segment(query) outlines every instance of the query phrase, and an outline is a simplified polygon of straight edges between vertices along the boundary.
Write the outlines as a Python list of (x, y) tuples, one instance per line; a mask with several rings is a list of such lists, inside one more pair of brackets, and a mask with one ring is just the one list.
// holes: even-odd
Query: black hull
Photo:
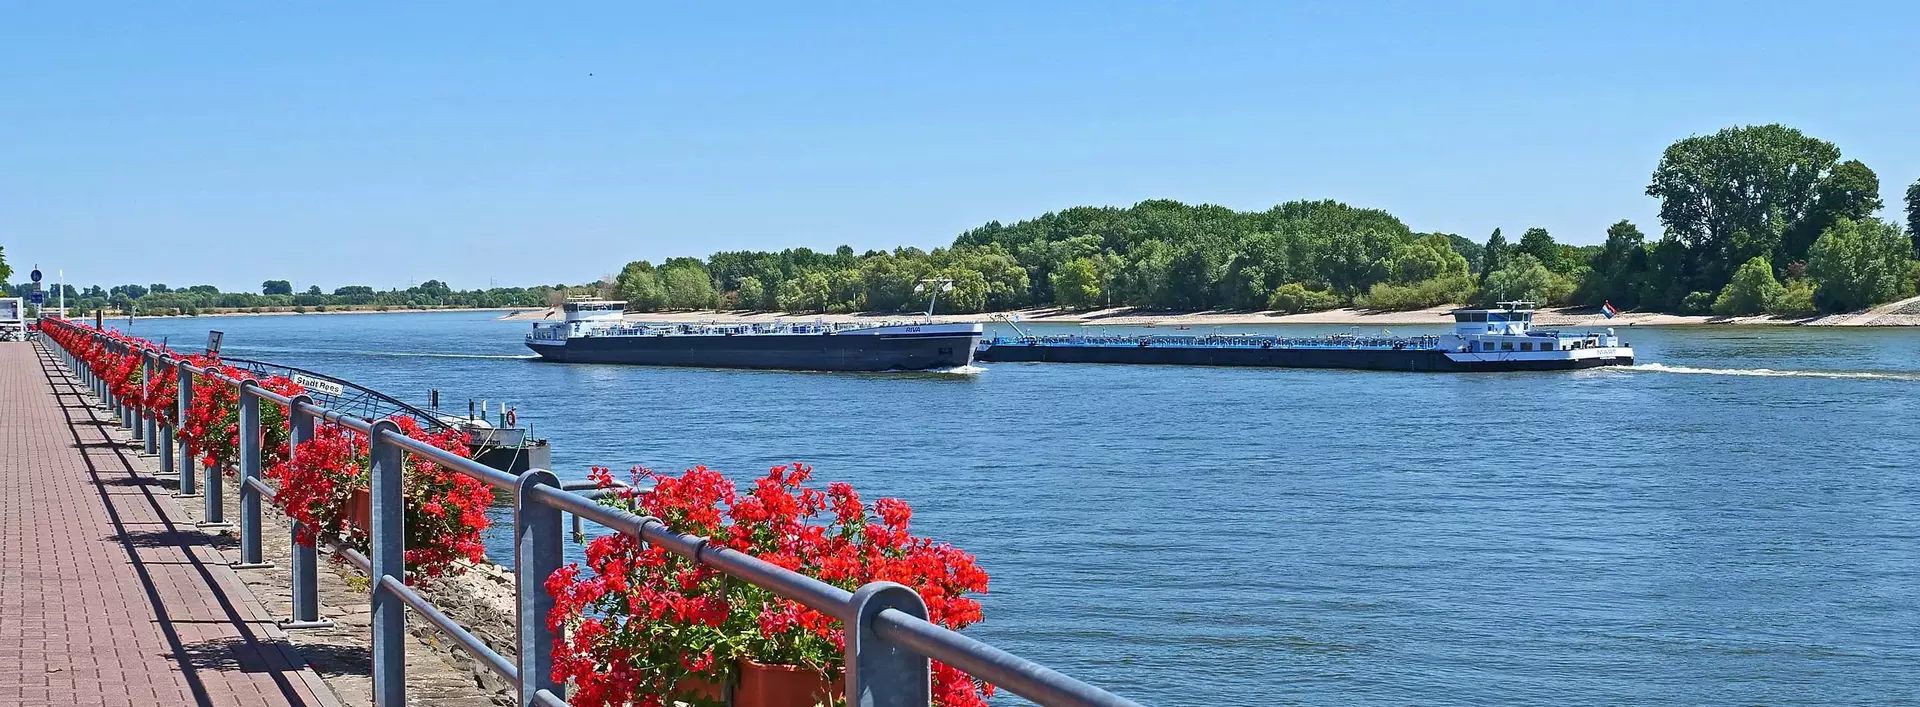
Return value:
[(983, 362), (1099, 363), (1310, 368), (1429, 372), (1482, 372), (1571, 370), (1633, 364), (1631, 357), (1563, 359), (1512, 359), (1483, 361), (1457, 361), (1440, 352), (1431, 350), (1349, 349), (1328, 349), (1071, 346), (1000, 344), (986, 346), (976, 357)]
[(663, 366), (830, 371), (882, 371), (948, 369), (971, 365), (978, 342), (977, 335), (841, 335), (801, 334), (793, 335), (709, 336), (645, 336), (572, 338), (556, 344), (528, 344), (529, 348), (548, 361)]

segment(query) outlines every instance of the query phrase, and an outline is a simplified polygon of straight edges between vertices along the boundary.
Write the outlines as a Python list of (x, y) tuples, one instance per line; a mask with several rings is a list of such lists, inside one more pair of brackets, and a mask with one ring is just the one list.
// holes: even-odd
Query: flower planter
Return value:
[(371, 498), (370, 491), (366, 489), (355, 489), (352, 493), (346, 508), (346, 522), (348, 526), (357, 529), (366, 536), (371, 537)]
[(739, 662), (739, 683), (734, 692), (733, 707), (814, 707), (821, 704), (830, 704), (844, 694), (844, 682), (830, 681), (818, 671), (804, 666), (772, 665), (759, 663), (742, 657)]
[(685, 677), (675, 683), (671, 700), (686, 704), (709, 705), (724, 705), (723, 689), (720, 683), (700, 677)]

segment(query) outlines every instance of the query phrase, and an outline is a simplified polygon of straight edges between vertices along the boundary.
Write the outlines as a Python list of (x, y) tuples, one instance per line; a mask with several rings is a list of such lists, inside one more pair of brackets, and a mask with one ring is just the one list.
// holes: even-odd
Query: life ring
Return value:
[(508, 427), (515, 427), (517, 424), (517, 417), (515, 409), (509, 409), (506, 413), (505, 420)]

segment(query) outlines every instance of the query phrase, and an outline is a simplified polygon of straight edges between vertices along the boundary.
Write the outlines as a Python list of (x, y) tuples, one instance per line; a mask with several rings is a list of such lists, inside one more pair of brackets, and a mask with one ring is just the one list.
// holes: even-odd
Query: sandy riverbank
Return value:
[[(1022, 323), (1129, 326), (1309, 325), (1379, 327), (1423, 325), (1450, 326), (1452, 306), (1399, 312), (1341, 309), (1299, 314), (1271, 312), (1179, 312), (1121, 308), (1081, 311), (1040, 308), (1013, 312), (940, 316), (935, 319), (950, 322), (986, 322), (1014, 315)], [(1539, 310), (1535, 320), (1540, 327), (1570, 327), (1712, 325), (1920, 326), (1920, 297), (1861, 312), (1802, 319), (1767, 316), (1725, 317), (1630, 312), (1608, 319), (1595, 308), (1551, 308)], [(747, 323), (786, 320), (846, 322), (898, 320), (914, 316), (900, 313), (870, 314), (806, 314), (741, 311), (694, 310), (627, 314), (628, 322), (702, 322)], [(501, 319), (520, 321), (552, 321), (561, 317), (555, 308), (518, 311)]]

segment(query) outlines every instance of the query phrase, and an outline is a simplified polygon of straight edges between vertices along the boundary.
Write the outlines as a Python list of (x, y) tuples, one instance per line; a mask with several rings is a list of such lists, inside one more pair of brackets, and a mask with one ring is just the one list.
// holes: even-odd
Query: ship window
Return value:
[(1482, 312), (1472, 313), (1472, 322), (1483, 323), (1488, 321), (1486, 313)]
[(1510, 342), (1501, 342), (1501, 350), (1506, 351), (1513, 351), (1513, 344)]
[(1531, 351), (1534, 346), (1530, 343), (1520, 343), (1520, 351)]

